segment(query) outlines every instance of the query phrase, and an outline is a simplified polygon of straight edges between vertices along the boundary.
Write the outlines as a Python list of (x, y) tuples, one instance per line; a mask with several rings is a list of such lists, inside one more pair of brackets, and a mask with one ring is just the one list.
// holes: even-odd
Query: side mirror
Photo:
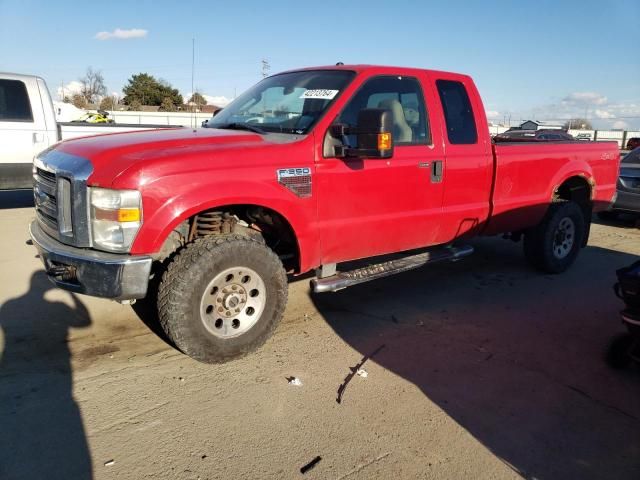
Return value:
[(335, 156), (340, 158), (349, 157), (384, 158), (389, 158), (393, 156), (393, 148), (394, 148), (392, 135), (393, 125), (392, 115), (391, 110), (369, 108), (360, 110), (356, 127), (341, 124), (332, 125), (331, 130), (332, 136), (339, 138), (349, 135), (357, 135), (357, 148), (352, 148), (342, 145), (338, 145), (334, 147)]

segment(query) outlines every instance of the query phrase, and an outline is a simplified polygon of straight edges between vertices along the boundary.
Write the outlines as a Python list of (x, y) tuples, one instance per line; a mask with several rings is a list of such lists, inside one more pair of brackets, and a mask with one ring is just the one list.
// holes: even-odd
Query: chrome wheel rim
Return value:
[(234, 267), (225, 270), (216, 275), (204, 291), (200, 304), (200, 315), (204, 326), (214, 336), (225, 339), (240, 336), (253, 327), (260, 317), (266, 304), (266, 288), (263, 280), (255, 271), (246, 267)]
[(573, 247), (575, 240), (575, 233), (576, 229), (574, 221), (570, 217), (565, 217), (560, 222), (554, 234), (553, 251), (553, 255), (558, 259), (564, 259), (569, 255)]

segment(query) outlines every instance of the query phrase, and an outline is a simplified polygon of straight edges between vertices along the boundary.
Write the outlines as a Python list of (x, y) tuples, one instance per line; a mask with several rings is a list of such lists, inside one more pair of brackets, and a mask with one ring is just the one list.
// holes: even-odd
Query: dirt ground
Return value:
[[(27, 195), (4, 193), (0, 199), (0, 356), (0, 479), (178, 479), (303, 478), (316, 479), (433, 478), (640, 479), (640, 369), (613, 372), (603, 363), (603, 352), (611, 337), (623, 330), (618, 314), (622, 304), (612, 292), (616, 268), (629, 264), (640, 256), (640, 231), (629, 223), (594, 225), (589, 245), (569, 272), (555, 277), (536, 273), (525, 264), (520, 245), (495, 238), (475, 240), (476, 255), (461, 262), (430, 267), (331, 294), (310, 297), (307, 278), (292, 281), (287, 313), (275, 335), (259, 352), (223, 366), (197, 363), (166, 344), (127, 306), (53, 289), (44, 275), (34, 248), (26, 244), (28, 223), (33, 214)], [(364, 364), (368, 377), (354, 376), (337, 404), (337, 390), (353, 367), (377, 350)], [(319, 455), (322, 459), (304, 475), (299, 470)], [(302, 387), (287, 384), (291, 375), (300, 378)]]

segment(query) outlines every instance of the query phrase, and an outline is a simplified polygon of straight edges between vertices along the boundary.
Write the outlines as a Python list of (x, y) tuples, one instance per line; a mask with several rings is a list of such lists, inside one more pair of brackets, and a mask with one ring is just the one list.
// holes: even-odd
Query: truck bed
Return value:
[[(493, 189), (491, 197), (491, 216), (484, 233), (491, 235), (526, 228), (541, 221), (553, 197), (553, 193), (562, 181), (574, 175), (584, 178), (592, 187), (592, 198), (595, 212), (607, 208), (616, 188), (618, 168), (611, 169), (611, 163), (620, 161), (617, 142), (519, 142), (495, 142), (492, 146), (495, 163)], [(582, 172), (591, 172), (588, 176)]]

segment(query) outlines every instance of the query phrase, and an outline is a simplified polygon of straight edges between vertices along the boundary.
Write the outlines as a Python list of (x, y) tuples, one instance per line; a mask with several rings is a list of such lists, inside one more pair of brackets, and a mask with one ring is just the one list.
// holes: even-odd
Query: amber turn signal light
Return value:
[(104, 220), (122, 222), (135, 222), (140, 221), (140, 210), (136, 208), (124, 208), (111, 210), (107, 209), (103, 209), (95, 208), (95, 216), (96, 220)]
[(391, 149), (392, 141), (392, 134), (387, 132), (388, 133), (382, 133), (378, 134), (378, 139), (377, 143), (378, 147), (378, 150), (386, 150)]

